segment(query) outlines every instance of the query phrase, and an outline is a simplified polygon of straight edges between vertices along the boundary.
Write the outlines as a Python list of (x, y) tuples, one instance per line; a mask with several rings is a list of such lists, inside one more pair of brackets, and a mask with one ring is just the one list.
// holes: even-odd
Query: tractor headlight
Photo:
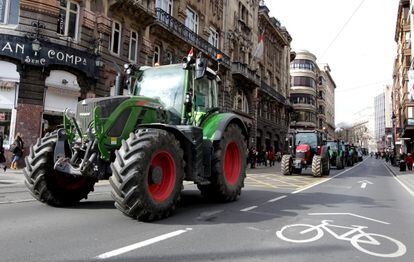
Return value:
[(129, 67), (126, 71), (127, 76), (128, 75), (131, 75), (132, 73), (132, 69), (130, 68)]
[(124, 68), (125, 70), (129, 68), (130, 68), (131, 65), (129, 64), (124, 64)]

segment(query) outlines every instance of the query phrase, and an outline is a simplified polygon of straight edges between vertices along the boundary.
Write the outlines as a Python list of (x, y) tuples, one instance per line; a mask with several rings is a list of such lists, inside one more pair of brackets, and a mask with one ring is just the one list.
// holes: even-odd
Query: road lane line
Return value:
[(414, 197), (414, 192), (399, 179), (395, 174), (391, 173), (392, 172), (388, 169), (390, 168), (388, 167), (384, 164), (383, 164), (386, 168), (389, 174), (400, 183), (401, 186), (405, 188), (410, 195)]
[(152, 238), (144, 241), (140, 242), (127, 246), (108, 252), (102, 254), (95, 257), (97, 259), (105, 259), (120, 255), (140, 248), (159, 242), (167, 239), (172, 238), (192, 230), (192, 228), (188, 228), (184, 230), (179, 230), (169, 233)]
[(368, 183), (362, 183), (361, 186), (361, 188), (364, 188), (362, 189), (366, 188), (367, 184)]
[[(279, 187), (274, 186), (271, 184), (263, 182), (259, 180), (255, 179), (251, 177), (246, 178), (249, 180), (254, 180), (252, 181), (262, 185), (268, 186), (268, 187), (277, 189)], [(247, 180), (246, 184), (248, 182)]]
[(288, 196), (284, 195), (279, 197), (266, 201), (270, 203), (275, 202), (279, 200), (283, 199), (287, 197)]
[(240, 210), (240, 211), (245, 212), (252, 210), (258, 207), (259, 206), (250, 206), (252, 207), (248, 207)]
[(361, 218), (372, 221), (388, 225), (390, 225), (390, 223), (383, 221), (367, 217), (359, 215), (358, 215), (351, 213), (309, 213), (308, 215), (314, 216), (323, 215), (348, 215), (356, 217)]
[(365, 160), (354, 166), (349, 169), (347, 169), (332, 177), (328, 178), (327, 179), (316, 183), (301, 189), (295, 191), (290, 194), (296, 194), (311, 188), (326, 182), (343, 174), (357, 167), (362, 164)]
[(21, 200), (16, 200), (6, 201), (0, 202), (0, 204), (13, 204), (18, 203), (31, 202), (38, 201), (34, 199), (23, 199)]

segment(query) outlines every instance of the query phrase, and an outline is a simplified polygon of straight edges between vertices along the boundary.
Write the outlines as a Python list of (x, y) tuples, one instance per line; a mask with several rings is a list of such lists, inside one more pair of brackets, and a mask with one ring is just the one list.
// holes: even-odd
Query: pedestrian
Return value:
[(22, 139), (22, 135), (19, 133), (17, 133), (15, 137), (15, 139), (10, 149), (11, 152), (13, 153), (11, 165), (11, 169), (17, 169), (17, 161), (22, 157), (24, 149), (24, 143)]
[(276, 161), (280, 163), (282, 158), (282, 155), (280, 151), (279, 150), (276, 154)]
[(5, 173), (7, 168), (5, 154), (3, 144), (4, 141), (3, 137), (3, 133), (0, 133), (0, 165), (3, 165), (3, 169)]
[(267, 152), (267, 157), (269, 162), (269, 166), (271, 167), (275, 165), (275, 154), (273, 148), (269, 148), (271, 149)]
[(412, 153), (408, 153), (405, 159), (408, 170), (408, 171), (412, 171), (413, 167), (413, 164), (414, 160), (411, 154)]
[(249, 151), (249, 156), (250, 168), (253, 169), (255, 168), (256, 162), (256, 151), (254, 147), (251, 147)]

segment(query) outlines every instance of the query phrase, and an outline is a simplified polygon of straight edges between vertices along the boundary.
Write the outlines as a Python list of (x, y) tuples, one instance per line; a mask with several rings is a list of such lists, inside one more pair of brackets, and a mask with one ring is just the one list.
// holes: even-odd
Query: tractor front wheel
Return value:
[(292, 168), (293, 162), (292, 157), (289, 155), (283, 155), (281, 162), (281, 170), (282, 174), (286, 176), (288, 175), (292, 175), (293, 171), (293, 166)]
[(54, 166), (53, 157), (55, 145), (57, 141), (57, 132), (47, 134), (42, 138), (37, 140), (36, 144), (31, 146), (29, 155), (25, 159), (26, 166), (23, 171), (26, 179), (25, 183), (31, 194), (38, 200), (52, 206), (65, 206), (72, 205), (87, 197), (88, 193), (93, 191), (96, 180), (88, 177), (77, 177), (54, 170)]
[(245, 154), (246, 150), (245, 139), (240, 128), (235, 123), (228, 126), (223, 134), (222, 139), (214, 145), (214, 155), (212, 161), (212, 177), (209, 185), (197, 185), (203, 196), (212, 199), (227, 202), (236, 200), (241, 193), (241, 188), (244, 187), (244, 181), (246, 174), (246, 159)]
[(110, 183), (112, 186), (112, 195), (115, 201), (115, 206), (126, 215), (142, 221), (149, 221), (161, 219), (168, 216), (174, 211), (179, 200), (183, 185), (184, 170), (183, 151), (180, 146), (180, 142), (171, 134), (166, 131), (157, 129), (143, 129), (131, 134), (126, 141), (123, 141), (120, 149), (115, 152), (116, 156), (115, 161), (111, 164), (112, 174), (110, 178)]
[(322, 176), (323, 170), (323, 165), (321, 156), (316, 155), (313, 157), (312, 164), (312, 173), (314, 177), (318, 177)]

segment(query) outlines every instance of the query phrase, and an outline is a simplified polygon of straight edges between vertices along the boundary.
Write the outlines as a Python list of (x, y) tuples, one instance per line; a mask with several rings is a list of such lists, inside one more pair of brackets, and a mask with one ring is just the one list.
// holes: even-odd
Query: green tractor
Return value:
[(331, 140), (333, 141), (327, 141), (327, 146), (329, 147), (329, 151), (330, 165), (332, 166), (336, 166), (337, 169), (344, 169), (345, 165), (345, 155), (344, 146), (341, 142), (336, 140)]
[[(236, 114), (220, 112), (218, 106), (218, 87), (221, 83), (220, 79), (214, 71), (207, 67), (207, 61), (202, 58), (195, 59), (189, 56), (183, 64), (138, 68), (133, 65), (125, 65), (125, 72), (128, 80), (122, 84), (120, 72), (116, 82), (117, 96), (86, 99), (78, 103), (76, 115), (66, 110), (63, 117), (63, 126), (54, 132), (47, 134), (30, 147), (30, 152), (26, 158), (25, 174), (27, 187), (36, 199), (52, 206), (63, 206), (72, 205), (87, 197), (89, 192), (93, 191), (95, 183), (100, 180), (109, 179), (116, 208), (128, 216), (144, 221), (161, 219), (170, 215), (174, 210), (180, 198), (184, 180), (193, 181), (204, 196), (221, 201), (235, 201), (241, 193), (246, 173), (246, 143), (248, 132), (242, 120)], [(131, 95), (119, 95), (125, 86)]]

